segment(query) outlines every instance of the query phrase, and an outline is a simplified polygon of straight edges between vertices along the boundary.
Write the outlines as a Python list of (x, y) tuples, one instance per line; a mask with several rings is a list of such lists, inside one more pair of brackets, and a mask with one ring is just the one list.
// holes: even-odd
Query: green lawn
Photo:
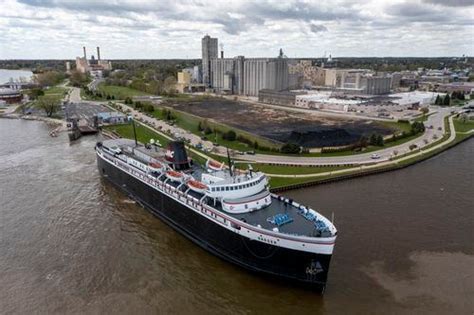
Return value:
[[(351, 167), (345, 166), (323, 166), (319, 167), (311, 166), (291, 166), (273, 165), (257, 163), (253, 163), (255, 164), (251, 164), (253, 169), (256, 170), (261, 171), (265, 173), (272, 174), (292, 175), (309, 174), (315, 174), (332, 171), (346, 169)], [(248, 163), (237, 163), (235, 167), (242, 169), (248, 169)]]
[(453, 120), (456, 132), (467, 132), (472, 129), (474, 129), (474, 120), (468, 120), (465, 122), (462, 121), (458, 118), (457, 118), (453, 119)]
[[(135, 126), (136, 127), (137, 139), (140, 143), (149, 143), (150, 139), (159, 140), (161, 145), (164, 147), (171, 141), (158, 133), (152, 130), (137, 122)], [(124, 125), (119, 125), (105, 126), (104, 129), (109, 131), (113, 131), (119, 135), (124, 138), (134, 139), (133, 128), (132, 124), (126, 124)], [(188, 150), (189, 156), (196, 162), (202, 165), (206, 162), (206, 159)]]
[(108, 95), (114, 95), (115, 99), (124, 99), (127, 97), (142, 96), (147, 95), (151, 95), (151, 94), (137, 90), (128, 87), (120, 86), (109, 85), (103, 84), (99, 84), (98, 89), (98, 91), (102, 93), (105, 98)]
[[(170, 140), (153, 131), (143, 125), (137, 122), (135, 125), (136, 128), (137, 140), (142, 143), (149, 143), (150, 139), (159, 140), (162, 146), (166, 146)], [(132, 124), (125, 124), (121, 125), (115, 125), (107, 126), (103, 127), (103, 129), (115, 132), (124, 138), (134, 139), (133, 128)]]
[(426, 122), (428, 120), (429, 116), (430, 116), (434, 113), (427, 113), (429, 114), (425, 114), (414, 119), (413, 121), (424, 122)]
[(288, 186), (295, 184), (299, 184), (306, 183), (314, 182), (326, 179), (332, 177), (330, 176), (319, 176), (321, 177), (317, 177), (295, 178), (291, 178), (275, 177), (271, 177), (269, 183), (270, 181), (270, 187), (272, 188), (276, 188)]
[(411, 127), (410, 123), (406, 122), (384, 121), (377, 121), (377, 124), (381, 125), (387, 128), (389, 128), (396, 131), (403, 132), (409, 132), (411, 131)]
[(46, 96), (47, 95), (59, 95), (63, 96), (67, 93), (68, 89), (60, 86), (54, 86), (44, 90)]

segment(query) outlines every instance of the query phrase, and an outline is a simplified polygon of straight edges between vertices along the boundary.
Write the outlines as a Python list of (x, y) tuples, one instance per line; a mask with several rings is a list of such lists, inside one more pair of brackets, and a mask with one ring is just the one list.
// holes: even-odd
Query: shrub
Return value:
[(293, 154), (300, 153), (301, 149), (302, 148), (298, 145), (293, 143), (287, 143), (283, 145), (280, 150), (282, 153)]
[(222, 135), (222, 138), (229, 141), (235, 141), (236, 139), (236, 135), (235, 131), (231, 130), (228, 131)]
[(204, 133), (207, 135), (213, 133), (212, 129), (208, 126), (204, 129)]

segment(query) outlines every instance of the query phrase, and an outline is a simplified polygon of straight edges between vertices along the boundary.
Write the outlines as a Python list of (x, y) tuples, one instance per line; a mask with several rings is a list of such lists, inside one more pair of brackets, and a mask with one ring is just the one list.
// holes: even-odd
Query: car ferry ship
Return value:
[(335, 244), (337, 231), (332, 222), (316, 211), (291, 199), (271, 193), (265, 173), (251, 170), (251, 166), (247, 171), (234, 170), (229, 157), (229, 167), (222, 163), (209, 160), (204, 167), (197, 165), (188, 157), (183, 142), (171, 142), (166, 150), (151, 144), (142, 145), (133, 140), (123, 139), (114, 139), (96, 143), (95, 147), (99, 171), (102, 176), (130, 195), (170, 226), (206, 250), (230, 262), (252, 271), (309, 284), (321, 292), (325, 289), (331, 257)]

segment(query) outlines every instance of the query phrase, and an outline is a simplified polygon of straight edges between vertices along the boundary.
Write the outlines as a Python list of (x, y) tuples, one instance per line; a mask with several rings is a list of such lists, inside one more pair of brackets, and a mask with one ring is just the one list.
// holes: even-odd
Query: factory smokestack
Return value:
[(221, 50), (221, 59), (224, 59), (224, 52), (225, 51)]
[(97, 59), (100, 60), (100, 49), (101, 48), (97, 47)]
[(87, 59), (86, 51), (86, 47), (84, 45), (83, 48), (84, 58)]

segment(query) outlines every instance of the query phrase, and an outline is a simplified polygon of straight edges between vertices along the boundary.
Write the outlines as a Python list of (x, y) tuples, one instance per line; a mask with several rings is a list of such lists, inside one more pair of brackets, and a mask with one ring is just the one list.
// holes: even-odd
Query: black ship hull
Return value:
[(320, 292), (324, 292), (330, 263), (331, 255), (319, 254), (289, 249), (249, 239), (220, 226), (209, 220), (167, 195), (149, 186), (127, 173), (105, 161), (98, 156), (97, 158), (99, 171), (102, 176), (124, 191), (146, 207), (152, 213), (161, 219), (173, 228), (204, 249), (219, 257), (244, 268), (248, 270), (289, 280), (308, 286)]

